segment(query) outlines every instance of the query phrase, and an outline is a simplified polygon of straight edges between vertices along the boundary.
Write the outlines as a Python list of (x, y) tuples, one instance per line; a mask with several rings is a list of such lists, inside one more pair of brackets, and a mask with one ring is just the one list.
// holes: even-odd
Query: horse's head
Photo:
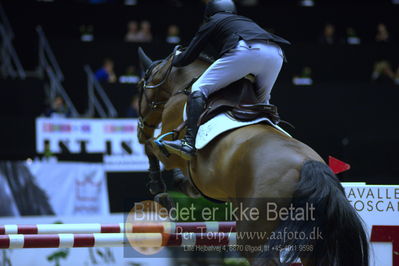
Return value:
[(174, 53), (165, 59), (157, 61), (152, 61), (144, 52), (140, 47), (138, 51), (140, 63), (143, 71), (145, 73), (140, 82), (138, 87), (140, 96), (139, 103), (139, 114), (138, 137), (140, 143), (143, 144), (148, 140), (152, 138), (155, 130), (161, 122), (162, 114), (164, 106), (172, 93), (168, 90), (168, 78), (172, 68), (172, 62)]
[(174, 58), (180, 46), (176, 46), (173, 52), (165, 59), (156, 61), (152, 61), (144, 52), (140, 47), (138, 51), (140, 64), (144, 73), (145, 73), (140, 82), (138, 87), (140, 96), (139, 103), (139, 117), (138, 138), (140, 143), (143, 144), (153, 138), (154, 131), (162, 121), (165, 104), (173, 97), (176, 101), (170, 101), (165, 110), (169, 114), (168, 119), (172, 113), (172, 119), (167, 121), (168, 123), (177, 118), (176, 107), (176, 102), (182, 99), (180, 95), (189, 95), (192, 83), (195, 81), (195, 78), (200, 76), (210, 63), (203, 60), (199, 60), (194, 63), (182, 68), (173, 68), (172, 63)]

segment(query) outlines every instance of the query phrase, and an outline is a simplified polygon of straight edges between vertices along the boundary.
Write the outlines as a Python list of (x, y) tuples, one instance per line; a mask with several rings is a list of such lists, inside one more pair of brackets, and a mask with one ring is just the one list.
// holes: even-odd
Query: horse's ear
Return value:
[(138, 49), (138, 53), (140, 64), (141, 67), (143, 72), (144, 72), (149, 69), (149, 68), (153, 62), (146, 54), (142, 48), (140, 46)]

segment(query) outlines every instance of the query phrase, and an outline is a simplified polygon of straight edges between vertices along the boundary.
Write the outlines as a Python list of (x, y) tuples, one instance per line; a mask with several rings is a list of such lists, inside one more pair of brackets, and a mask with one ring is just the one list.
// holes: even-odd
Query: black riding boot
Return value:
[(198, 121), (200, 116), (205, 108), (206, 102), (206, 98), (201, 91), (195, 91), (189, 95), (187, 107), (187, 130), (185, 135), (183, 139), (174, 141), (162, 141), (168, 151), (181, 157), (186, 160), (190, 160), (195, 153), (195, 139), (197, 134), (198, 128)]

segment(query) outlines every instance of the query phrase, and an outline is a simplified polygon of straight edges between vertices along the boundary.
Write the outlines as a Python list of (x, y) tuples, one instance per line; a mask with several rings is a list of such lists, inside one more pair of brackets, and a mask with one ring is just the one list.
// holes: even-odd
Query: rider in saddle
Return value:
[(213, 0), (207, 3), (205, 11), (205, 21), (187, 48), (174, 58), (173, 66), (182, 67), (192, 63), (209, 43), (218, 53), (219, 57), (202, 75), (193, 85), (187, 104), (187, 131), (183, 139), (174, 141), (164, 141), (165, 148), (170, 152), (178, 155), (189, 161), (195, 153), (195, 140), (198, 129), (198, 120), (205, 108), (207, 99), (211, 94), (250, 74), (256, 76), (257, 94), (259, 102), (269, 104), (271, 90), (281, 69), (284, 59), (284, 55), (280, 47), (277, 43), (290, 44), (287, 40), (266, 31), (248, 18), (237, 15), (236, 6), (232, 0)]

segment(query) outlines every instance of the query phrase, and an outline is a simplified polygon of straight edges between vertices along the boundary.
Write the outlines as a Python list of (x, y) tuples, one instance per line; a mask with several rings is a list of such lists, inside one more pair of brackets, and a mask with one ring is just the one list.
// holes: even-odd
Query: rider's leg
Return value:
[(204, 110), (206, 103), (206, 98), (204, 94), (200, 91), (193, 91), (189, 96), (188, 102), (186, 110), (187, 114), (187, 122), (186, 120), (187, 128), (186, 133), (183, 139), (174, 141), (164, 141), (165, 148), (170, 152), (179, 155), (184, 159), (188, 161), (195, 152), (195, 140), (198, 129), (198, 125), (197, 124), (200, 116)]
[(279, 45), (265, 41), (240, 41), (237, 47), (226, 54), (209, 67), (208, 69), (193, 86), (192, 91), (201, 90), (206, 97), (215, 92), (244, 77), (249, 74), (254, 74), (256, 77), (258, 99), (261, 102), (269, 104), (271, 91), (281, 70), (284, 59), (284, 55), (282, 50)]
[(236, 48), (232, 49), (212, 64), (192, 86), (192, 92), (199, 90), (208, 98), (213, 93), (228, 86), (230, 84), (241, 79), (247, 75), (252, 73), (258, 68), (257, 66), (260, 62), (257, 57), (256, 50), (249, 49), (244, 41), (240, 41)]
[(259, 47), (259, 57), (263, 58), (262, 63), (258, 65), (259, 67), (254, 74), (256, 77), (257, 88), (257, 92), (258, 100), (263, 103), (270, 104), (271, 91), (276, 81), (283, 64), (284, 58), (283, 52), (279, 46), (275, 44), (270, 44), (262, 43), (256, 44), (256, 43), (251, 46)]

